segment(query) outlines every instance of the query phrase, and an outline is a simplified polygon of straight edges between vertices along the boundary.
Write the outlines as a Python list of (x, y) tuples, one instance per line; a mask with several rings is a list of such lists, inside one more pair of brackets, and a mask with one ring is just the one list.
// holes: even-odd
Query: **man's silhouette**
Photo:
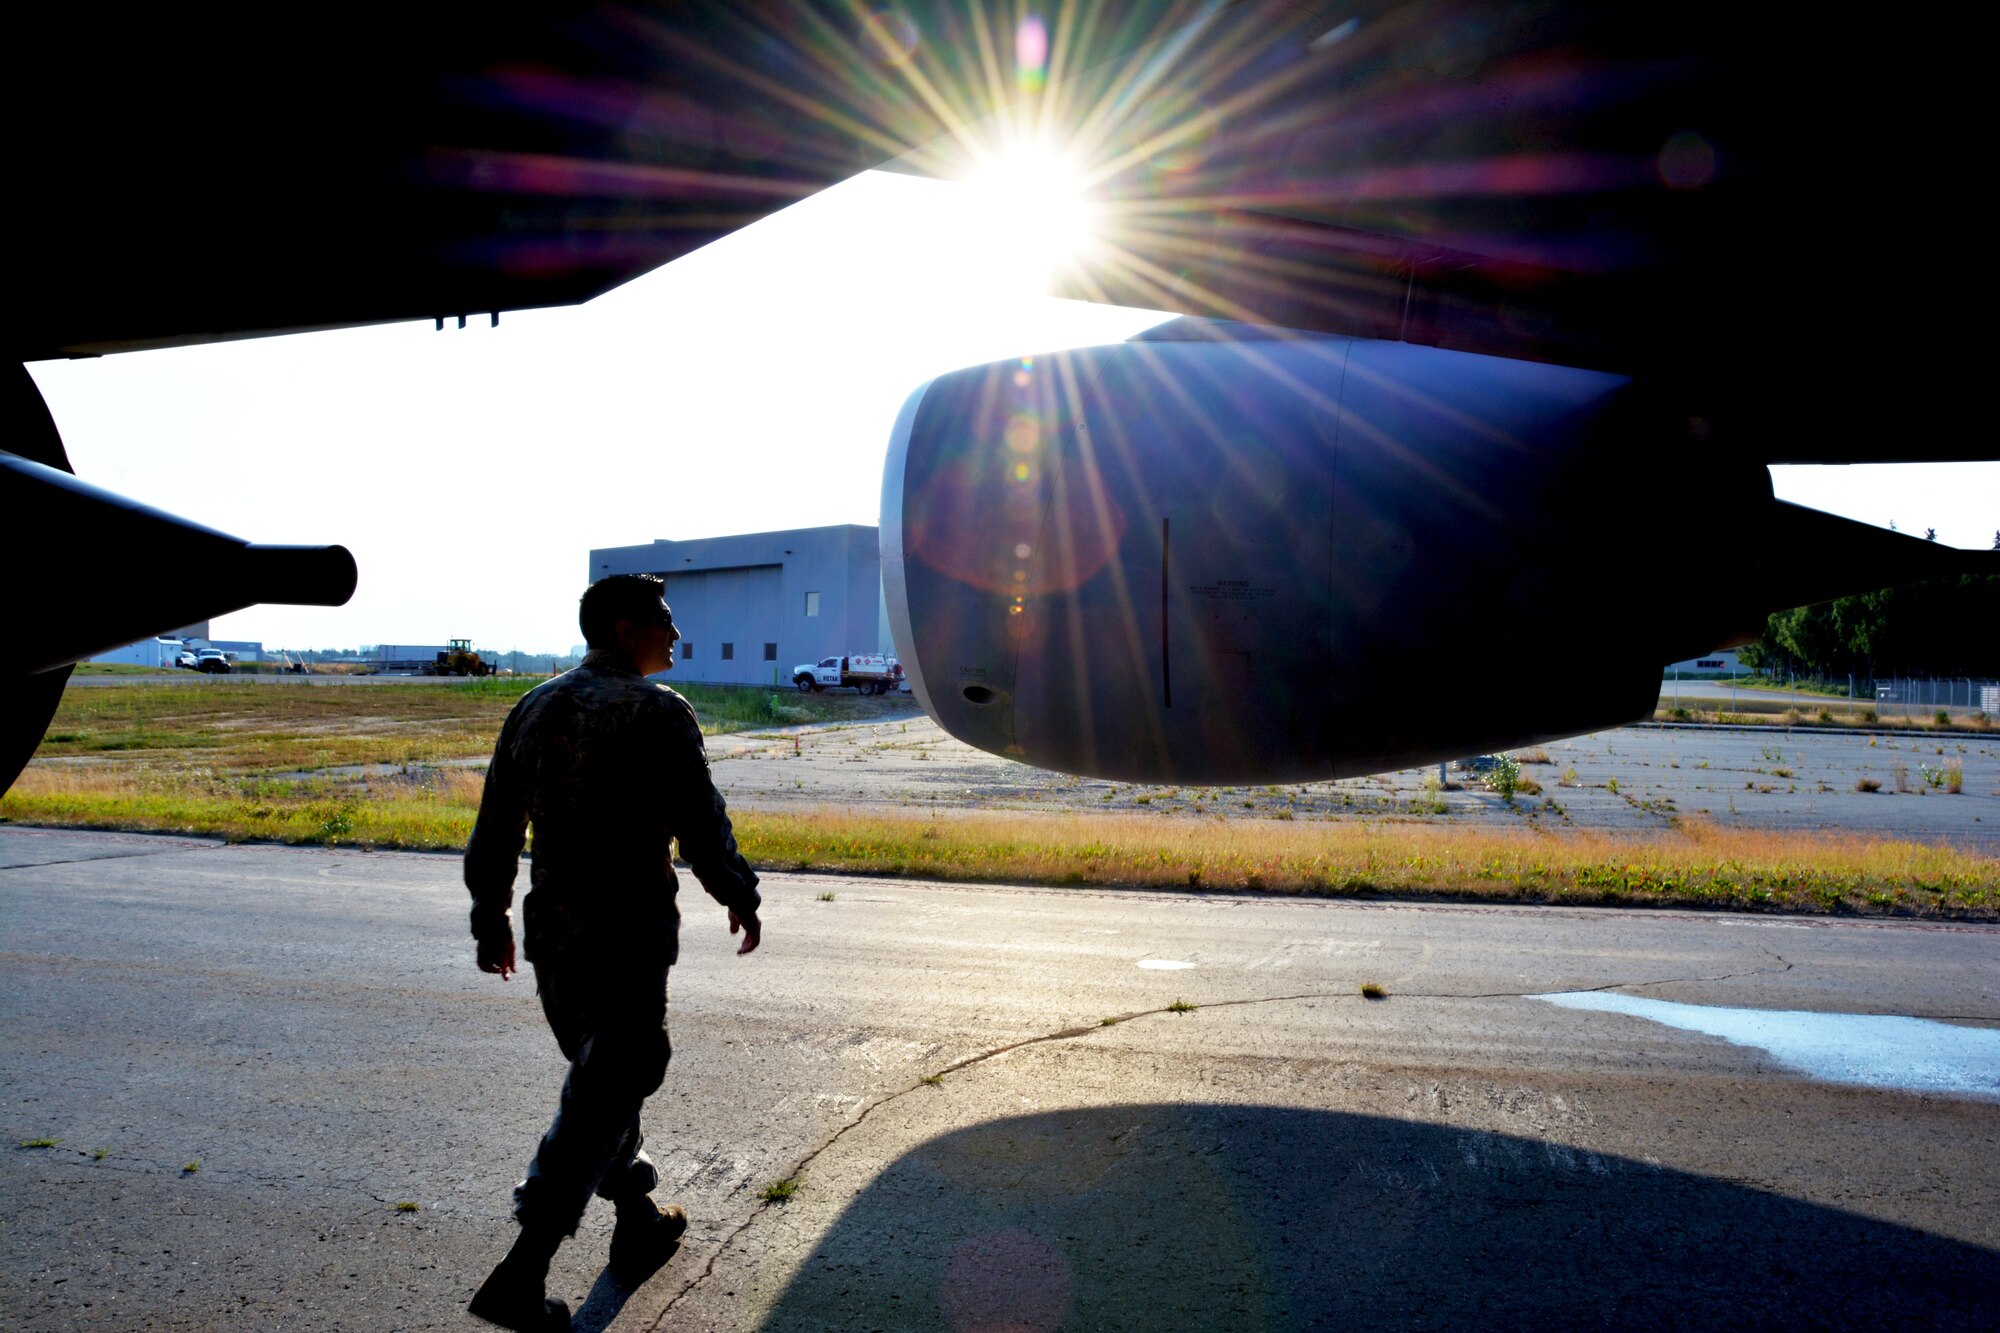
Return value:
[(671, 1051), (666, 1022), (667, 974), (678, 953), (674, 843), (706, 891), (728, 910), (730, 931), (744, 933), (741, 954), (760, 944), (758, 878), (737, 851), (724, 801), (711, 781), (694, 711), (679, 694), (645, 677), (671, 668), (677, 635), (659, 578), (621, 574), (594, 583), (581, 598), (581, 627), (591, 651), (577, 668), (532, 690), (512, 710), (499, 737), (464, 866), (479, 968), (506, 978), (516, 969), (511, 904), (518, 859), (531, 824), (534, 834), (530, 891), (523, 900), (524, 947), (547, 1019), (570, 1065), (556, 1114), (513, 1198), (520, 1237), (469, 1304), (473, 1314), (514, 1330), (569, 1329), (568, 1305), (545, 1296), (548, 1266), (563, 1238), (574, 1233), (593, 1191), (618, 1210), (609, 1261), (615, 1271), (649, 1273), (669, 1256), (687, 1224), (683, 1210), (651, 1200), (658, 1177), (641, 1148), (640, 1107), (663, 1081)]

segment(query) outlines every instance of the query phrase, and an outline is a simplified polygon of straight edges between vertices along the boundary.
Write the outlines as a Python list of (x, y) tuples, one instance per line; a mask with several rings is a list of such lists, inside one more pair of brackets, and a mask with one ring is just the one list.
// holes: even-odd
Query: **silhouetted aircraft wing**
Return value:
[[(466, 317), (584, 300), (835, 182), (985, 117), (1020, 93), (1013, 72), (1012, 6), (929, 3), (877, 6), (834, 0), (696, 0), (684, 3), (496, 3), (492, 0), (358, 1), (331, 8), (224, 2), (201, 5), (45, 6), (11, 73), (17, 261), (9, 349), (24, 361), (394, 320)], [(1182, 0), (1102, 5), (1071, 58), (1100, 63), (1190, 19), (1204, 7)]]
[(1767, 461), (1994, 458), (2000, 447), (1959, 428), (1985, 296), (1975, 235), (1977, 47), (1915, 14), (1853, 19), (1755, 12), (1716, 0), (1605, 5), (1573, 0), (1371, 0), (1333, 5), (1185, 0), (1054, 3), (1041, 15), (1039, 65), (1016, 4), (815, 0), (529, 4), (360, 2), (331, 11), (253, 5), (52, 7), (15, 73), (17, 285), (10, 311), (15, 355), (31, 359), (394, 319), (464, 317), (585, 299), (866, 167), (891, 161), (950, 172), (972, 141), (1025, 127), (1076, 154), (1104, 208), (1105, 245), (1068, 274), (1068, 294), (1315, 331), (1360, 334), (1633, 374), (1671, 387), (1724, 443)]

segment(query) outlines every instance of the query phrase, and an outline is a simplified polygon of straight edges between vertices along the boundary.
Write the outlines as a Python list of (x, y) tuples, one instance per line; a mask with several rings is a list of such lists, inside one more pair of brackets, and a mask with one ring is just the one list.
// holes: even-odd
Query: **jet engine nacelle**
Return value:
[(1663, 663), (1753, 635), (1764, 615), (1713, 560), (1746, 519), (1774, 509), (1767, 472), (1688, 455), (1690, 421), (1617, 375), (1371, 340), (1216, 330), (1185, 321), (1153, 339), (954, 372), (923, 385), (901, 410), (887, 459), (881, 529), (885, 589), (896, 646), (919, 700), (948, 732), (982, 749), (1048, 768), (1123, 780), (1208, 784), (1313, 780), (1394, 769), (1621, 724), (1652, 710)]

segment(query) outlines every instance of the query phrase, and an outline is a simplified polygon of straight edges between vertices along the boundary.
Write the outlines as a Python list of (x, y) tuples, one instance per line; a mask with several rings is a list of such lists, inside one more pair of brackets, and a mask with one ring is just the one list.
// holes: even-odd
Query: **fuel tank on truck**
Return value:
[[(1649, 483), (1676, 423), (1621, 376), (1384, 341), (1212, 329), (1186, 320), (1163, 337), (952, 372), (917, 389), (898, 416), (886, 465), (882, 519), (884, 577), (893, 633), (915, 693), (944, 729), (979, 748), (1052, 769), (1122, 780), (1207, 784), (1315, 780), (1391, 769), (1628, 722), (1653, 707), (1662, 662), (1713, 646), (1735, 612), (1659, 595), (1663, 535), (1692, 550), (1770, 498), (1767, 473), (1717, 466), (1701, 516), (1669, 513), (1670, 488)], [(1619, 660), (1575, 662), (1580, 643), (1626, 644)], [(1561, 686), (1530, 685), (1555, 665), (1574, 666)]]

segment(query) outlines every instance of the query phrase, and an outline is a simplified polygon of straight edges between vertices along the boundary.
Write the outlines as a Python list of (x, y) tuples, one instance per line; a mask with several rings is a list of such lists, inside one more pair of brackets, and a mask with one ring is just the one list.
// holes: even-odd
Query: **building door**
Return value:
[(780, 643), (779, 671), (785, 669), (784, 646), (779, 634), (781, 566), (766, 565), (667, 574), (666, 597), (684, 641), (693, 651), (676, 659), (674, 677), (693, 681), (772, 685), (774, 664), (764, 660), (764, 644), (774, 640)]

